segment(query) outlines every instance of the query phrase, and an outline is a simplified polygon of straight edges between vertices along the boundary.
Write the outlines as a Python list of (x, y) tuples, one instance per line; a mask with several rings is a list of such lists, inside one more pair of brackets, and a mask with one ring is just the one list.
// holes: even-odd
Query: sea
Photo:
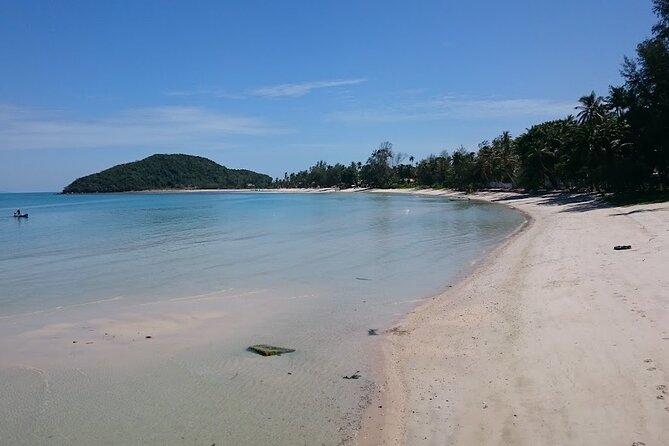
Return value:
[[(375, 365), (380, 339), (420, 303), (444, 292), (492, 248), (524, 223), (524, 215), (505, 206), (462, 199), (395, 193), (300, 193), (204, 192), (63, 195), (51, 193), (0, 194), (0, 443), (16, 445), (126, 444), (201, 445), (335, 445), (352, 443), (363, 412), (379, 383)], [(296, 349), (293, 353), (264, 358), (246, 349), (253, 344), (270, 344)], [(30, 217), (15, 219), (12, 213), (19, 208)]]

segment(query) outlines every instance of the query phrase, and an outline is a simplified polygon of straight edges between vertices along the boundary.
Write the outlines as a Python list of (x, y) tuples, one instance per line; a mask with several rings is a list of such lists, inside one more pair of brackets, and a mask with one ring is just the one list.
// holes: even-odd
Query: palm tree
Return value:
[(628, 107), (627, 92), (624, 87), (615, 87), (611, 86), (609, 90), (609, 95), (607, 98), (607, 105), (608, 109), (612, 111), (617, 118), (621, 118), (624, 114)]
[(578, 124), (585, 124), (600, 123), (606, 117), (606, 110), (602, 96), (597, 96), (593, 90), (591, 94), (583, 96), (579, 99), (580, 105), (575, 107), (576, 110), (580, 110), (577, 116), (577, 120)]
[(518, 160), (513, 147), (513, 139), (509, 131), (503, 131), (499, 140), (499, 155), (500, 166), (505, 176), (504, 180), (513, 182), (514, 176), (514, 171), (516, 168)]
[(488, 143), (486, 140), (479, 145), (479, 150), (477, 154), (477, 161), (482, 176), (488, 183), (497, 180), (496, 175), (496, 157), (492, 147)]

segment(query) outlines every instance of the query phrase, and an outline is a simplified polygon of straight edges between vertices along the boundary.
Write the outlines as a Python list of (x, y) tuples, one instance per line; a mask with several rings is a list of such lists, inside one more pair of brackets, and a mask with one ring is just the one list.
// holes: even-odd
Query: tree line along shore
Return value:
[(559, 189), (622, 193), (660, 191), (667, 191), (669, 184), (669, 0), (653, 0), (653, 9), (660, 20), (653, 26), (651, 37), (638, 44), (635, 57), (624, 59), (620, 73), (624, 81), (622, 85), (609, 87), (608, 96), (602, 97), (593, 92), (581, 97), (574, 115), (534, 125), (515, 138), (507, 131), (492, 140), (480, 143), (476, 152), (462, 147), (452, 152), (445, 151), (417, 161), (410, 155), (394, 151), (391, 142), (381, 143), (364, 164), (360, 162), (333, 165), (320, 161), (307, 169), (274, 180), (273, 186), (287, 188), (318, 187), (334, 187), (347, 188), (355, 186), (386, 188), (413, 186), (440, 187), (471, 191), (498, 185), (528, 190)]

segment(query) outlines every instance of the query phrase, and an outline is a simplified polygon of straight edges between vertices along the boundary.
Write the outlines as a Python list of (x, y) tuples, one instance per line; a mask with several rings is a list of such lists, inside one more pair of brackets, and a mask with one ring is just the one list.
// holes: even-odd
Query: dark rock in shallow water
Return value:
[(356, 380), (360, 378), (362, 376), (358, 373), (360, 373), (360, 371), (355, 371), (357, 372), (349, 376), (343, 376), (343, 379), (351, 380), (352, 379), (356, 379)]
[(254, 345), (247, 348), (248, 351), (254, 352), (263, 356), (267, 356), (280, 355), (284, 353), (288, 353), (295, 352), (295, 349), (274, 346), (261, 344), (257, 344), (259, 345)]

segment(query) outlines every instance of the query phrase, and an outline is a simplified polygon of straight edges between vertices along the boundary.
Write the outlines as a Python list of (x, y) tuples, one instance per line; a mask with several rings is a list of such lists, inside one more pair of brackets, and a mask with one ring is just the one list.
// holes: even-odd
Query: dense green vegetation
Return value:
[(502, 183), (529, 190), (546, 189), (561, 189), (612, 192), (623, 194), (669, 190), (669, 0), (654, 0), (654, 10), (660, 21), (652, 28), (652, 37), (638, 44), (635, 58), (625, 58), (622, 68), (623, 85), (610, 87), (607, 97), (600, 97), (593, 92), (580, 98), (575, 116), (534, 125), (515, 138), (505, 131), (491, 142), (483, 141), (475, 152), (461, 148), (451, 153), (445, 151), (416, 162), (402, 153), (394, 153), (389, 142), (382, 143), (371, 155), (365, 164), (359, 163), (329, 165), (322, 160), (307, 170), (287, 175), (275, 181), (276, 187), (401, 187), (407, 185), (471, 190)]
[(268, 187), (271, 183), (271, 177), (248, 170), (241, 170), (229, 169), (203, 157), (179, 154), (172, 155), (156, 154), (142, 160), (116, 166), (98, 173), (79, 178), (63, 189), (63, 193), (84, 193), (137, 191), (171, 189), (220, 189), (258, 187)]

